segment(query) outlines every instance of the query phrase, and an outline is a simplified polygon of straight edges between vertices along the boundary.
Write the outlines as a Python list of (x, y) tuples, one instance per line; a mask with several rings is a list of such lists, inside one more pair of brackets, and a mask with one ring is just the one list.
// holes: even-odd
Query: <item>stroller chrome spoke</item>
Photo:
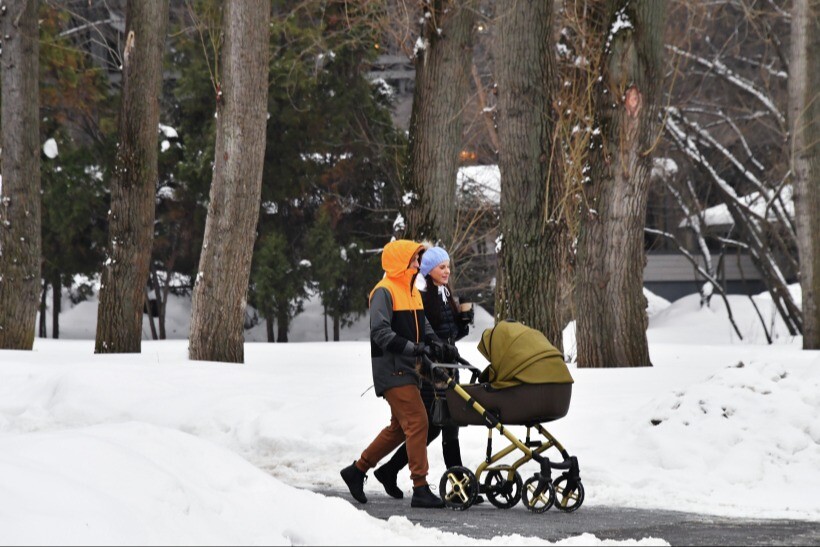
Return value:
[(469, 469), (459, 466), (448, 468), (442, 476), (440, 484), (440, 490), (443, 494), (446, 506), (456, 510), (465, 510), (475, 503), (478, 493), (478, 484), (475, 476)]
[(556, 507), (563, 512), (572, 512), (578, 509), (584, 501), (584, 491), (583, 484), (578, 480), (570, 481), (566, 475), (563, 475), (554, 481), (554, 488), (558, 496), (560, 497)]
[(523, 499), (527, 509), (535, 513), (542, 513), (547, 511), (553, 506), (555, 499), (555, 490), (552, 483), (547, 480), (540, 479), (538, 475), (535, 475), (528, 479), (524, 485)]

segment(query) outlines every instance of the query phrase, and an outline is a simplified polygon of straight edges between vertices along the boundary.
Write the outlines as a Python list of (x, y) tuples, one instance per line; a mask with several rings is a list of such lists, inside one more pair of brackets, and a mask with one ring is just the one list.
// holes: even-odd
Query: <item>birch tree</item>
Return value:
[(153, 240), (157, 178), (159, 103), (162, 79), (162, 61), (168, 17), (168, 0), (129, 0), (126, 7), (126, 39), (122, 56), (123, 87), (119, 126), (119, 140), (111, 186), (111, 206), (109, 214), (109, 243), (107, 257), (102, 270), (95, 347), (95, 353), (139, 353), (141, 348), (143, 310), (146, 303), (146, 287), (149, 281), (149, 264)]
[(0, 181), (0, 349), (31, 350), (33, 346), (41, 273), (41, 222), (38, 78), (39, 71), (38, 0), (8, 0), (3, 3), (0, 18), (2, 56), (0, 62), (2, 92), (0, 117), (2, 121), (0, 149), (2, 164), (2, 177)]
[(472, 40), (475, 0), (434, 0), (422, 2), (421, 32), (414, 51), (415, 85), (409, 133), (409, 158), (404, 185), (408, 196), (405, 209), (407, 236), (414, 239), (428, 238), (449, 247), (453, 241), (456, 215), (455, 191), (458, 160), (462, 139), (462, 111), (468, 99), (469, 81), (472, 56)]
[(259, 210), (266, 137), (270, 0), (231, 0), (225, 3), (223, 24), (224, 42), (220, 64), (222, 71), (216, 98), (217, 128), (214, 172), (200, 262), (193, 293), (191, 330), (189, 349), (189, 359), (242, 363), (244, 359), (244, 343), (243, 328), (252, 255)]
[(497, 119), (500, 148), (501, 207), (498, 285), (496, 295), (496, 320), (512, 318), (540, 331), (559, 348), (562, 344), (563, 316), (560, 307), (561, 275), (566, 271), (567, 233), (562, 217), (563, 181), (554, 168), (556, 163), (553, 141), (555, 123), (552, 107), (554, 83), (553, 49), (551, 45), (552, 2), (543, 0), (523, 0), (505, 5), (498, 13), (497, 47), (495, 72), (498, 90)]
[(803, 330), (803, 349), (820, 349), (820, 254), (820, 95), (820, 0), (793, 0), (791, 19), (791, 41), (789, 75), (789, 125), (791, 140), (790, 152), (792, 179), (794, 187), (795, 216), (800, 264), (800, 283), (802, 295)]
[(581, 222), (576, 265), (577, 332), (578, 364), (582, 367), (619, 367), (651, 365), (646, 334), (647, 323), (646, 300), (642, 292), (645, 258), (643, 237), (652, 153), (660, 130), (657, 116), (662, 77), (663, 34), (666, 8), (665, 0), (618, 1), (597, 3), (589, 13), (594, 35), (604, 39), (600, 44), (600, 83), (594, 96), (596, 131), (600, 137), (592, 140), (589, 160), (591, 180), (585, 185), (585, 201), (588, 208)]

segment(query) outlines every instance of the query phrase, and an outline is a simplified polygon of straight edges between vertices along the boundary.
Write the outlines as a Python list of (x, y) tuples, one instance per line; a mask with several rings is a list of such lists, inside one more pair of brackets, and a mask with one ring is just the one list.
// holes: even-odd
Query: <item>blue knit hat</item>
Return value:
[(422, 276), (427, 276), (430, 272), (430, 271), (443, 262), (451, 260), (448, 254), (442, 247), (431, 247), (423, 253), (420, 266), (420, 272)]

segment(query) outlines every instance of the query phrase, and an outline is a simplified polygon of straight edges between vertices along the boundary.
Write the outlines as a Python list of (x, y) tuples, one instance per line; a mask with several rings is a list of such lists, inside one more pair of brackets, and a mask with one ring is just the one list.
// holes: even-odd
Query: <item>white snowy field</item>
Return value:
[[(511, 534), (488, 541), (473, 540), (454, 530), (426, 529), (396, 515), (386, 522), (370, 517), (353, 502), (321, 495), (324, 489), (344, 489), (338, 471), (356, 458), (389, 417), (388, 405), (367, 389), (371, 385), (369, 351), (363, 322), (354, 326), (340, 343), (310, 342), (283, 344), (247, 343), (243, 366), (188, 361), (186, 340), (144, 341), (141, 355), (93, 355), (94, 307), (87, 304), (66, 311), (62, 332), (91, 333), (86, 339), (36, 340), (33, 352), (0, 351), (0, 544), (495, 544), (544, 544), (543, 540)], [(800, 350), (800, 338), (790, 339), (774, 319), (775, 345), (762, 344), (762, 330), (746, 297), (732, 297), (732, 307), (745, 338), (738, 340), (716, 298), (711, 309), (699, 309), (695, 296), (671, 304), (650, 297), (650, 369), (571, 369), (575, 382), (570, 413), (547, 427), (580, 462), (587, 506), (610, 505), (690, 511), (729, 516), (820, 520), (820, 352)], [(474, 469), (485, 455), (486, 429), (470, 426), (460, 431), (464, 463)], [(475, 347), (480, 331), (490, 323), (489, 316), (480, 309), (475, 330), (458, 348), (477, 367), (487, 365)], [(431, 484), (444, 472), (439, 441), (430, 448)], [(586, 534), (559, 544), (617, 544)], [(376, 480), (365, 485), (368, 496), (385, 496)], [(634, 538), (631, 544), (665, 544), (662, 538)], [(398, 485), (410, 492), (409, 473), (403, 472)], [(303, 320), (321, 324), (310, 305)], [(569, 328), (564, 343), (572, 354), (573, 337)], [(410, 503), (396, 500), (397, 512)]]

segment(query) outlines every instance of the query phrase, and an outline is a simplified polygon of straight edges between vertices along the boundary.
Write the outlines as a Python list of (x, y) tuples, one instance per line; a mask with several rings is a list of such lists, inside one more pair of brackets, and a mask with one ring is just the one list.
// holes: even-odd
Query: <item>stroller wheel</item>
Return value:
[(522, 495), (524, 503), (527, 509), (535, 513), (543, 513), (550, 509), (555, 501), (555, 490), (552, 483), (544, 480), (539, 491), (539, 483), (541, 480), (536, 474), (525, 482)]
[(584, 500), (584, 489), (580, 480), (570, 481), (567, 476), (562, 475), (553, 482), (556, 495), (556, 501), (555, 505), (557, 509), (566, 512), (572, 512), (578, 509), (582, 504)]
[(522, 495), (523, 483), (521, 476), (517, 471), (514, 471), (514, 475), (512, 480), (508, 480), (510, 467), (505, 466), (491, 470), (487, 475), (484, 482), (484, 491), (487, 495), (490, 502), (495, 506), (502, 509), (509, 509), (516, 505), (520, 500)]
[(474, 473), (465, 467), (459, 466), (454, 466), (447, 469), (442, 476), (440, 483), (439, 490), (445, 502), (445, 506), (455, 510), (465, 510), (475, 503), (478, 493), (478, 483)]

